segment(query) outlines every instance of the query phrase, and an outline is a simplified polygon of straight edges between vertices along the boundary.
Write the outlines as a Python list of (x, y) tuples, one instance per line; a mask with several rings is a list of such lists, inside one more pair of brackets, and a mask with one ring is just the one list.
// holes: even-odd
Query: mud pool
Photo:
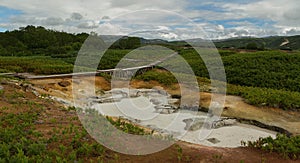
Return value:
[[(175, 139), (202, 145), (220, 147), (237, 147), (241, 146), (241, 141), (253, 141), (257, 140), (261, 137), (276, 137), (276, 132), (264, 129), (251, 125), (242, 124), (237, 122), (233, 119), (227, 119), (224, 117), (212, 117), (208, 113), (196, 111), (192, 111), (187, 109), (178, 109), (176, 102), (180, 99), (174, 99), (166, 92), (162, 90), (152, 89), (113, 89), (113, 90), (105, 92), (94, 97), (90, 97), (86, 99), (87, 103), (85, 107), (95, 109), (102, 115), (116, 117), (121, 117), (132, 121), (145, 127), (150, 128), (161, 133), (172, 135)], [(214, 118), (211, 128), (206, 128), (205, 123), (208, 118)], [(202, 137), (208, 133), (208, 136)]]

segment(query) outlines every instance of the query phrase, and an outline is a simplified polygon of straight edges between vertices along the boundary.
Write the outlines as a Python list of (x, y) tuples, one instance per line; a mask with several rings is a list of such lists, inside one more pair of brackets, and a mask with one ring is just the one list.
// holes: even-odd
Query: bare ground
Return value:
[[(233, 96), (227, 95), (226, 98), (224, 108), (222, 115), (224, 116), (255, 120), (268, 125), (280, 127), (285, 129), (291, 133), (295, 135), (300, 135), (300, 112), (290, 111), (285, 111), (281, 109), (277, 108), (267, 107), (258, 107), (250, 105), (245, 102), (243, 98), (237, 96)], [(67, 99), (72, 100), (72, 83), (72, 79), (68, 78), (62, 79), (55, 79), (35, 80), (29, 81), (32, 83), (38, 88), (41, 93), (50, 94), (50, 95)], [(161, 85), (156, 81), (144, 82), (145, 81), (132, 80), (130, 84), (131, 87), (136, 88), (151, 88), (159, 86), (164, 87), (164, 89), (168, 91), (168, 93), (180, 95), (180, 89), (179, 85), (175, 84), (171, 86), (165, 87)], [(111, 87), (110, 83), (101, 77), (85, 77), (83, 81), (83, 85), (91, 85), (92, 81), (95, 79), (96, 90), (109, 90)], [(207, 92), (200, 92), (200, 106), (206, 107), (208, 108), (211, 102), (211, 98), (212, 94)], [(67, 81), (71, 83), (71, 85), (65, 87), (61, 87), (58, 83), (62, 81)], [(127, 85), (123, 83), (117, 83), (122, 88), (122, 84), (127, 87)], [(189, 94), (186, 98), (188, 99), (189, 96), (195, 96), (193, 94)], [(221, 96), (220, 94), (215, 96)]]
[[(295, 161), (283, 159), (277, 153), (269, 153), (255, 149), (246, 147), (240, 148), (221, 148), (209, 147), (182, 142), (177, 142), (176, 144), (160, 152), (149, 155), (141, 156), (133, 156), (116, 153), (108, 149), (104, 158), (105, 162), (179, 162), (195, 162), (199, 163), (214, 162), (252, 162), (250, 163), (269, 162), (279, 163), (286, 162), (298, 162), (300, 161)], [(35, 96), (33, 93), (26, 91), (21, 87), (12, 84), (4, 85), (5, 94), (1, 96), (0, 104), (1, 108), (0, 117), (3, 112), (13, 112), (11, 113), (25, 112), (31, 109), (25, 103), (29, 101), (39, 105), (43, 110), (39, 116), (39, 121), (44, 121), (40, 123), (35, 124), (36, 129), (42, 132), (44, 136), (50, 135), (54, 127), (58, 129), (71, 123), (78, 127), (82, 128), (80, 121), (79, 121), (75, 112), (65, 110), (62, 105), (54, 101), (42, 99)], [(56, 80), (38, 81), (30, 81), (45, 90), (47, 92), (52, 89), (58, 90), (57, 81), (66, 80), (70, 79), (54, 79)], [(60, 88), (64, 94), (68, 94), (68, 90)], [(94, 142), (93, 138), (88, 137), (88, 142)], [(57, 145), (53, 145), (48, 148), (57, 148)], [(104, 84), (102, 88), (106, 87), (108, 85)], [(96, 81), (103, 81), (101, 78)], [(94, 158), (85, 158), (88, 159), (96, 159)], [(180, 148), (182, 149), (182, 153), (180, 152)]]

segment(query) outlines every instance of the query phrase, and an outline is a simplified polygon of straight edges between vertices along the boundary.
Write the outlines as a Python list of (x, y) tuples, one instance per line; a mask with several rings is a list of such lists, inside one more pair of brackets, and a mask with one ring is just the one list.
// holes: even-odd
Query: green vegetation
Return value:
[(136, 79), (142, 80), (145, 81), (150, 81), (152, 80), (157, 81), (162, 84), (166, 86), (168, 86), (172, 84), (177, 83), (177, 81), (176, 79), (170, 72), (166, 71), (162, 71), (160, 72), (156, 70), (152, 71), (148, 71), (145, 73), (136, 77)]
[(214, 162), (215, 163), (221, 162), (223, 157), (223, 154), (214, 154), (212, 157), (212, 158)]
[[(1, 96), (1, 103), (6, 103), (6, 107), (0, 107), (0, 162), (87, 162), (94, 161), (98, 162), (115, 161), (117, 162), (120, 154), (114, 153), (98, 143), (91, 138), (86, 130), (80, 125), (79, 120), (76, 114), (76, 110), (80, 112), (81, 109), (77, 109), (73, 107), (65, 109), (56, 108), (53, 104), (52, 101), (39, 99), (27, 99), (28, 97), (19, 89), (12, 91), (9, 89), (15, 89), (6, 87), (7, 91), (3, 92)], [(126, 133), (137, 134), (148, 134), (143, 129), (130, 123), (120, 119), (114, 120), (108, 117), (102, 119), (108, 119), (110, 123)], [(50, 110), (55, 112), (55, 116), (48, 115)], [(97, 112), (97, 116), (100, 116)]]
[[(245, 53), (239, 53), (227, 50), (220, 50), (219, 52), (222, 58), (225, 68), (228, 83), (242, 86), (255, 87), (267, 88), (295, 92), (300, 92), (300, 80), (299, 76), (300, 68), (298, 65), (300, 64), (300, 53), (295, 52), (293, 53), (288, 53), (277, 51), (268, 51)], [(195, 74), (201, 77), (209, 78), (208, 72), (205, 65), (199, 56), (195, 51), (190, 49), (186, 50), (180, 49), (179, 52), (182, 57), (190, 64)], [(118, 62), (126, 53), (131, 52), (128, 50), (109, 50), (103, 57), (99, 66), (100, 69), (114, 68)], [(148, 80), (156, 80), (166, 85), (176, 82), (175, 78), (168, 74), (156, 74), (152, 72), (147, 73), (137, 79)], [(164, 76), (157, 76), (162, 75)]]
[[(55, 57), (55, 58), (48, 56), (40, 56), (18, 57), (13, 57), (7, 56), (1, 57), (0, 55), (0, 73), (13, 72), (21, 73), (25, 72), (37, 74), (53, 74), (72, 73), (73, 71), (74, 66), (73, 66), (76, 58), (74, 57), (61, 58)], [(101, 65), (100, 63), (98, 69), (105, 69), (114, 68), (122, 57), (130, 51), (127, 50), (108, 50), (105, 54), (101, 60)]]
[[(45, 105), (49, 105), (50, 101), (42, 101), (43, 105), (34, 100), (32, 101), (20, 100), (26, 98), (18, 89), (14, 92), (10, 91), (6, 91), (3, 95), (1, 102), (7, 103), (7, 107), (0, 107), (0, 162), (86, 162), (83, 160), (92, 158), (99, 161), (103, 160), (107, 150), (96, 142), (85, 142), (89, 138), (86, 131), (82, 127), (72, 124), (72, 120), (70, 121), (70, 125), (59, 125), (46, 118), (41, 119), (40, 115), (45, 114)], [(51, 126), (55, 126), (46, 133), (44, 133), (36, 128), (39, 124), (43, 125), (45, 120)], [(78, 118), (74, 120), (78, 121)]]
[(52, 74), (69, 73), (73, 72), (73, 65), (65, 62), (58, 59), (54, 59), (50, 57), (0, 57), (0, 71), (5, 72), (19, 72), (17, 73), (25, 72), (29, 72), (37, 74)]
[(105, 118), (114, 126), (118, 129), (125, 132), (126, 133), (139, 135), (143, 135), (147, 133), (144, 130), (144, 129), (132, 124), (133, 123), (126, 122), (126, 121), (121, 119), (121, 118), (116, 119), (118, 120), (113, 120), (112, 118), (108, 117)]
[(69, 34), (65, 32), (59, 32), (51, 30), (48, 30), (43, 27), (28, 26), (26, 27), (22, 27), (18, 30), (16, 30), (9, 32), (0, 33), (1, 40), (0, 41), (0, 56), (19, 56), (42, 55), (52, 55), (57, 56), (57, 54), (62, 54), (70, 56), (74, 56), (81, 47), (81, 45), (89, 35), (84, 33), (78, 34)]
[(141, 46), (141, 39), (136, 37), (126, 37), (122, 38), (118, 40), (113, 44), (111, 48), (114, 49), (135, 49)]
[(300, 80), (299, 76), (300, 68), (299, 66), (300, 62), (300, 53), (290, 53), (290, 54), (277, 51), (272, 51), (268, 52), (264, 52), (248, 53), (228, 56), (222, 58), (225, 66), (226, 71), (227, 79), (229, 83), (247, 86), (261, 87), (265, 88), (282, 89), (300, 92)]
[(98, 69), (111, 69), (116, 67), (118, 63), (124, 56), (130, 52), (130, 50), (116, 49), (110, 49), (108, 50), (107, 50), (101, 59), (100, 63), (98, 67)]
[[(257, 50), (258, 48), (256, 43), (255, 42), (251, 42), (246, 45), (246, 49), (253, 50)], [(262, 50), (264, 50), (263, 48)]]
[[(277, 51), (269, 51), (246, 53), (240, 53), (225, 51), (220, 51), (225, 69), (228, 83), (233, 84), (244, 86), (260, 87), (264, 88), (281, 89), (291, 91), (300, 92), (300, 80), (299, 76), (300, 68), (298, 65), (300, 64), (300, 53), (288, 53)], [(191, 66), (197, 76), (209, 78), (209, 76), (205, 66), (203, 62), (195, 51), (191, 50), (181, 50), (180, 53), (187, 61)]]
[[(4, 32), (0, 32), (0, 56), (50, 56), (54, 58), (65, 58), (76, 57), (77, 54), (85, 40), (88, 38), (89, 34), (86, 33), (74, 34), (46, 29), (40, 26), (36, 27), (30, 25), (26, 27), (22, 27), (18, 30)], [(134, 37), (123, 37), (114, 43), (111, 48), (114, 49), (134, 49), (141, 46), (141, 39)]]
[(175, 146), (177, 149), (177, 157), (179, 162), (182, 160), (183, 156), (183, 150), (179, 145), (175, 145)]
[(258, 148), (264, 150), (271, 152), (275, 152), (280, 154), (285, 158), (295, 159), (299, 159), (300, 157), (300, 136), (288, 137), (285, 135), (277, 135), (277, 137), (275, 139), (271, 137), (265, 138), (260, 138), (259, 140), (252, 142), (242, 142), (242, 145), (252, 147)]
[(267, 106), (279, 108), (287, 110), (299, 110), (300, 108), (300, 92), (294, 92), (282, 90), (278, 90), (267, 88), (250, 87), (231, 85), (227, 85), (227, 94), (236, 95), (245, 98), (247, 103), (258, 106)]
[[(214, 41), (214, 45), (215, 44), (217, 48), (226, 48), (243, 49), (259, 49), (257, 50), (271, 49), (276, 50), (274, 49), (291, 50), (299, 50), (300, 48), (300, 36), (271, 36), (273, 37), (259, 38), (234, 38), (226, 40)], [(281, 46), (284, 41), (285, 43), (287, 39), (289, 42), (288, 44)], [(251, 48), (247, 46), (251, 44), (252, 44)], [(257, 46), (252, 46), (255, 44)]]

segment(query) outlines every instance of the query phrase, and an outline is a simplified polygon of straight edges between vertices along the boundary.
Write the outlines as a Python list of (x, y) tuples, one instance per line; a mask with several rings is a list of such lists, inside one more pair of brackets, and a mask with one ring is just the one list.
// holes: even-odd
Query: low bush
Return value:
[(69, 73), (73, 72), (73, 65), (65, 62), (58, 59), (54, 59), (50, 57), (0, 57), (0, 69), (4, 69), (5, 71), (3, 72), (14, 72), (21, 73), (26, 72), (38, 74), (56, 74)]
[(155, 70), (153, 71), (148, 71), (145, 73), (141, 75), (139, 75), (135, 78), (137, 79), (145, 81), (150, 81), (152, 80), (157, 81), (162, 84), (166, 86), (168, 86), (172, 84), (177, 83), (177, 81), (175, 77), (169, 72), (160, 71), (162, 72), (160, 72)]
[(265, 138), (260, 138), (259, 140), (252, 142), (251, 141), (247, 142), (242, 142), (242, 145), (250, 147), (258, 148), (267, 151), (272, 152), (276, 152), (280, 154), (285, 158), (296, 159), (300, 159), (300, 136), (289, 137), (285, 135), (277, 135), (276, 138), (269, 137)]
[(236, 95), (245, 98), (247, 103), (258, 106), (267, 106), (279, 108), (286, 110), (299, 110), (300, 108), (300, 93), (298, 92), (294, 92), (282, 90), (276, 90), (267, 88), (249, 87), (239, 86), (227, 84), (227, 94)]

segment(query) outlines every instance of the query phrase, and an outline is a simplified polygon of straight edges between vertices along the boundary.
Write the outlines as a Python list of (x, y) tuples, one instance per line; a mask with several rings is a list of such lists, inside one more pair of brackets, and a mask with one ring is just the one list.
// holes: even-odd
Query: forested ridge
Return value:
[(22, 27), (18, 30), (8, 31), (0, 34), (0, 56), (19, 56), (42, 55), (47, 55), (64, 54), (75, 55), (77, 51), (81, 48), (82, 43), (83, 43), (89, 35), (85, 33), (75, 34), (71, 34), (66, 32), (62, 32), (50, 30), (40, 26), (39, 27), (31, 26)]
[[(31, 25), (26, 27), (22, 27), (17, 30), (2, 32), (0, 32), (0, 56), (30, 56), (37, 55), (57, 57), (61, 58), (65, 58), (69, 57), (76, 56), (82, 45), (87, 38), (91, 34), (83, 33), (73, 34), (61, 31), (57, 31), (46, 29), (41, 26), (36, 27)], [(141, 43), (141, 38), (133, 37), (122, 37), (114, 43), (111, 48), (116, 49), (133, 49), (139, 47)]]

